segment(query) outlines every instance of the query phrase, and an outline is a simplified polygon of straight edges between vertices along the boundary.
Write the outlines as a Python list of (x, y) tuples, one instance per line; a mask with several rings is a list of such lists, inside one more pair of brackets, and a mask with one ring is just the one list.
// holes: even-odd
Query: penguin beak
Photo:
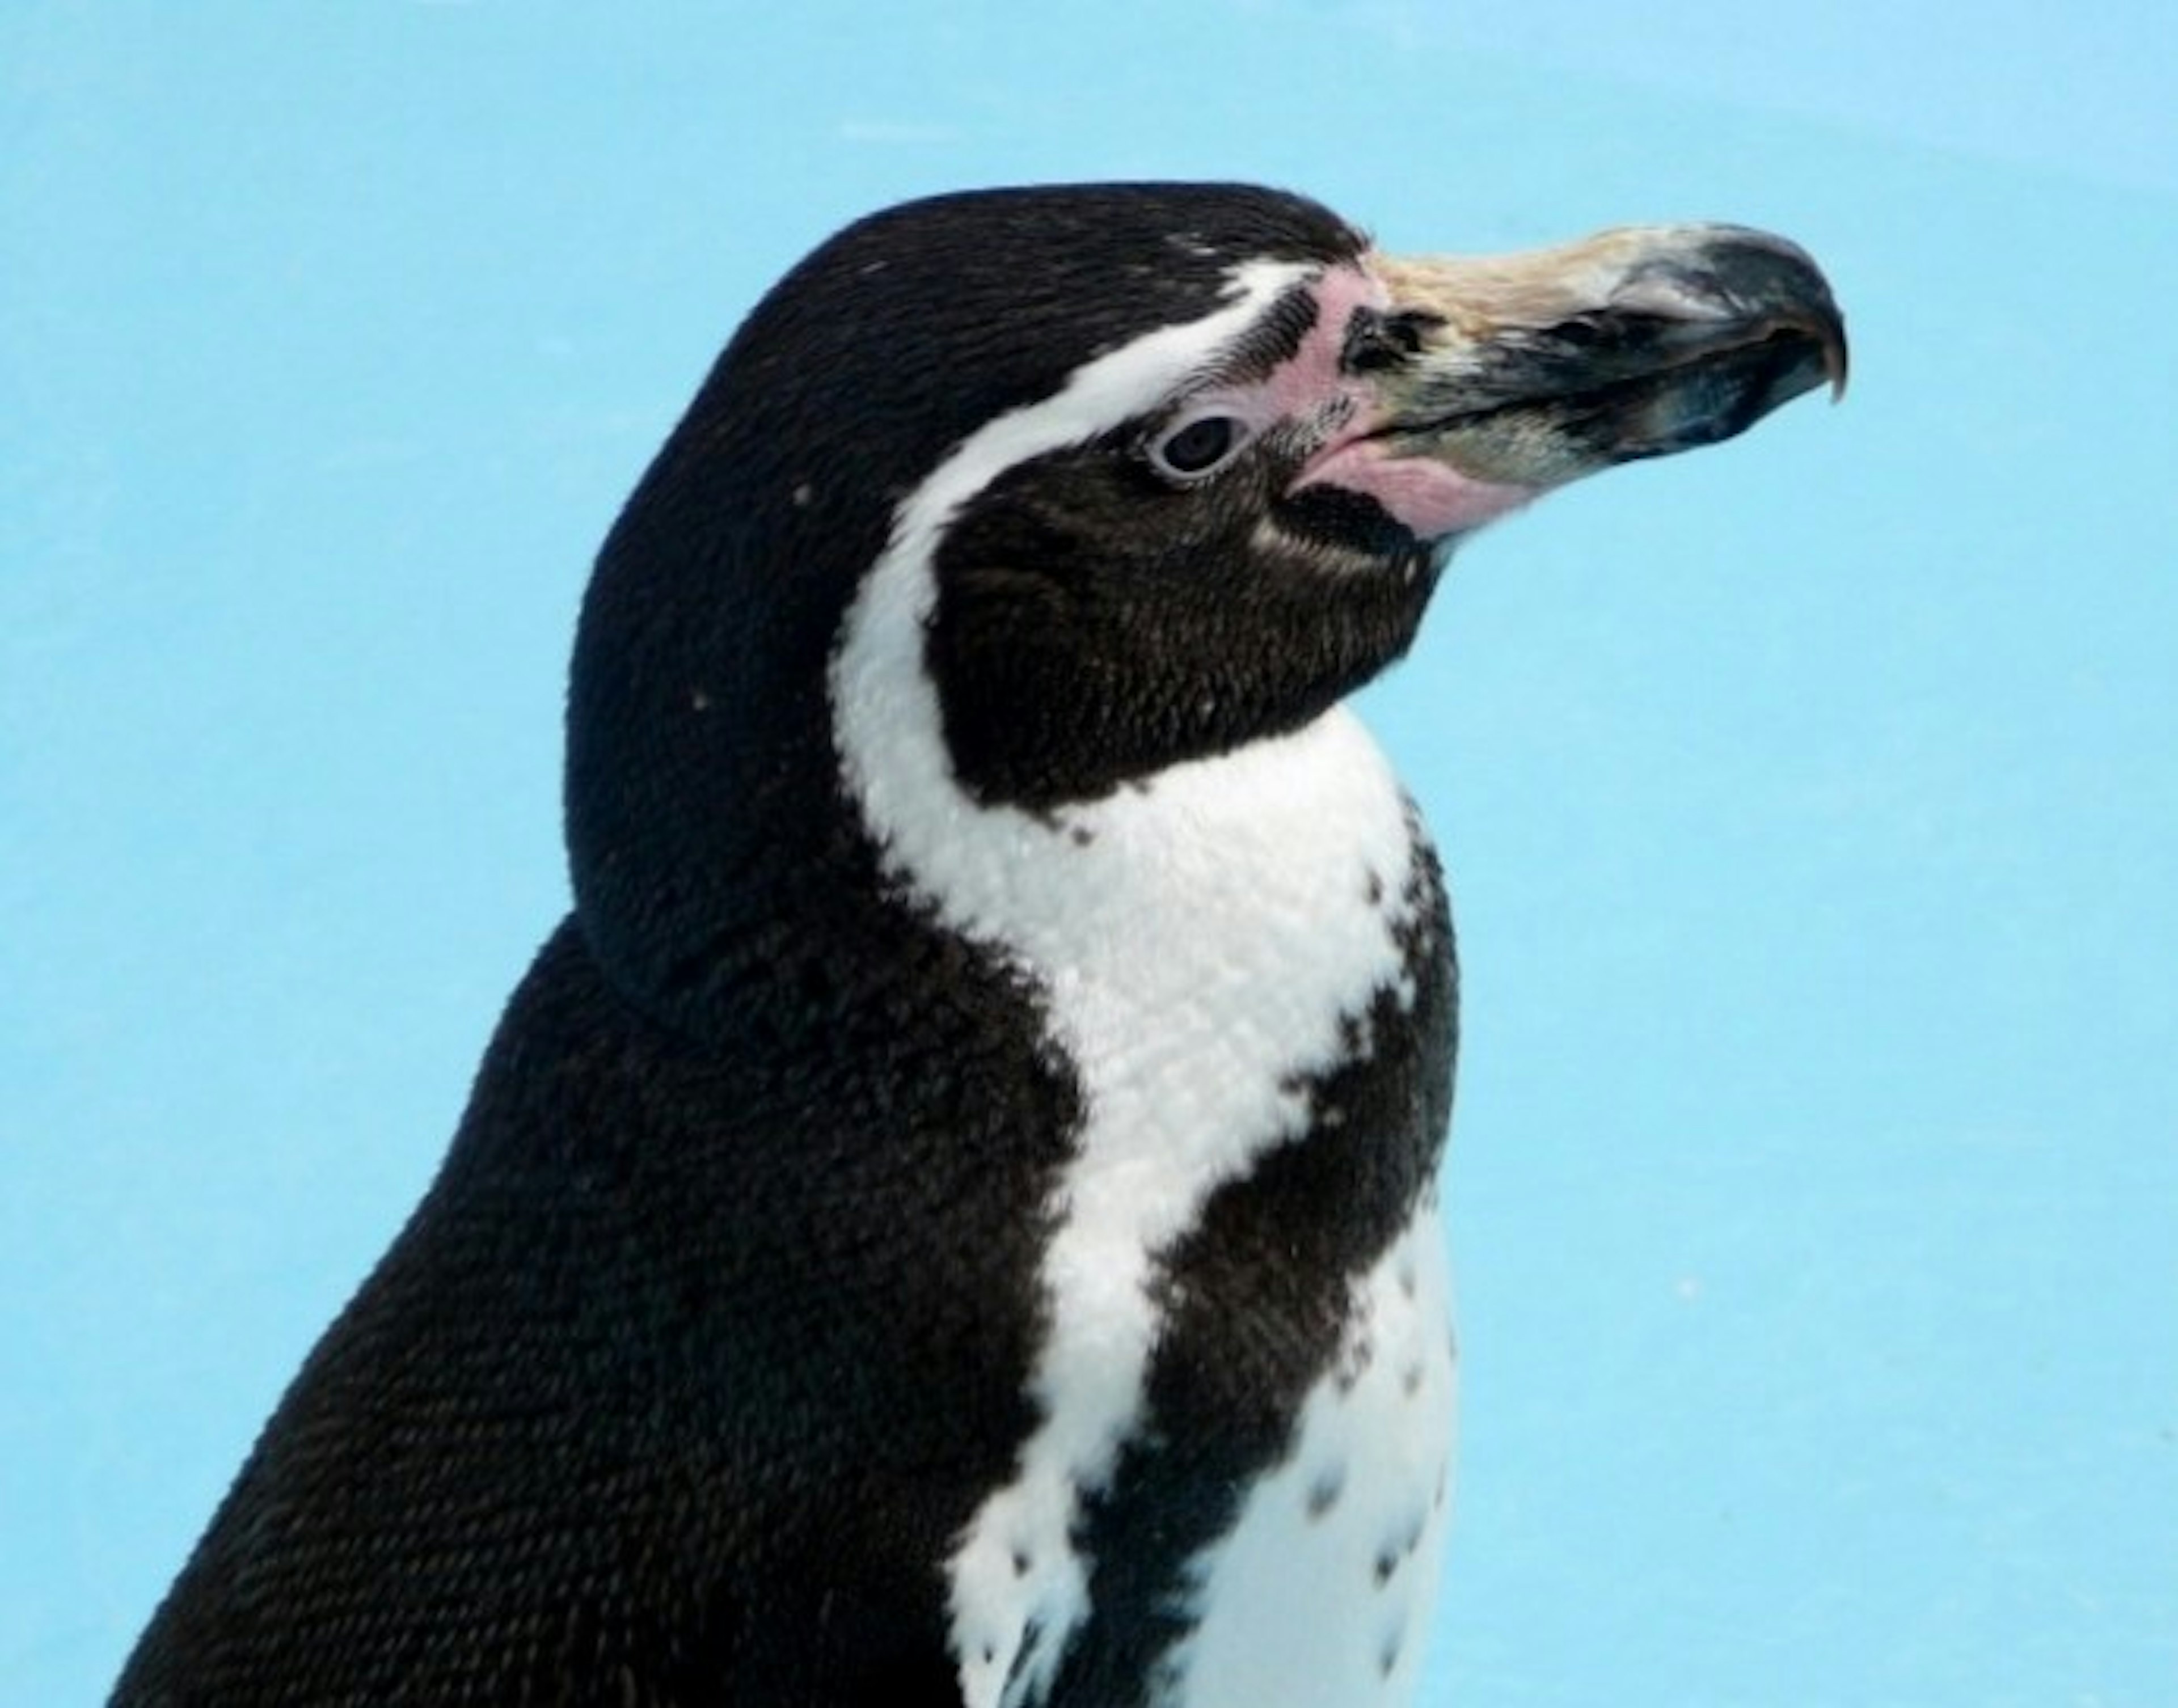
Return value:
[(1422, 459), (1473, 492), (1489, 488), (1515, 502), (1605, 467), (1713, 444), (1738, 434), (1785, 403), (1825, 383), (1841, 396), (1848, 367), (1844, 323), (1825, 279), (1807, 254), (1782, 238), (1733, 226), (1691, 225), (1611, 231), (1567, 247), (1507, 258), (1407, 259), (1372, 254), (1369, 265), (1391, 297), (1379, 319), (1358, 315), (1349, 329), (1343, 365), (1369, 385), (1376, 401), (1364, 429), (1377, 456), (1401, 463)]

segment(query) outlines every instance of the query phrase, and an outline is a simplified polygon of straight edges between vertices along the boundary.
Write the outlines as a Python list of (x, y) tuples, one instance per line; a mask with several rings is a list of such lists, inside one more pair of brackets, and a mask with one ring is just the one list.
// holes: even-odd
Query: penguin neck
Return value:
[[(928, 675), (917, 667), (924, 604), (908, 583), (875, 580), (856, 601), (831, 671), (835, 735), (845, 783), (868, 846), (882, 851), (880, 883), (888, 898), (992, 951), (1044, 990), (1059, 1029), (1108, 1012), (1114, 1036), (1218, 1054), (1231, 1027), (1292, 1036), (1295, 1058), (1336, 1053), (1336, 1018), (1361, 1005), (1402, 958), (1395, 938), (1424, 841), (1419, 823), (1382, 755), (1358, 719), (1338, 707), (1291, 733), (1168, 767), (1094, 798), (1040, 810), (980, 800), (957, 782), (946, 750), (939, 701)], [(1106, 1045), (1086, 1035), (1059, 1039), (1070, 1055), (1100, 1057)], [(1175, 1035), (1174, 1026), (1204, 1032), (1193, 1046)]]
[[(1380, 990), (1408, 979), (1406, 935), (1432, 865), (1418, 820), (1381, 752), (1354, 717), (1338, 707), (1293, 732), (1164, 768), (1093, 798), (1038, 810), (977, 799), (957, 781), (946, 747), (939, 691), (922, 663), (933, 589), (928, 570), (898, 565), (865, 581), (849, 611), (829, 677), (840, 770), (868, 846), (880, 850), (884, 893), (1020, 973), (1038, 991), (1050, 1037), (1111, 1116), (1121, 1104), (1144, 1103), (1119, 1123), (1137, 1142), (1178, 1160), (1177, 1209), (1201, 1186), (1239, 1167), (1221, 1146), (1253, 1147), (1291, 1127), (1302, 1111), (1272, 1110), (1281, 1083), (1329, 1067), (1352, 1048), (1345, 1026)], [(1200, 1087), (1238, 1086), (1250, 1108), (1207, 1119)]]

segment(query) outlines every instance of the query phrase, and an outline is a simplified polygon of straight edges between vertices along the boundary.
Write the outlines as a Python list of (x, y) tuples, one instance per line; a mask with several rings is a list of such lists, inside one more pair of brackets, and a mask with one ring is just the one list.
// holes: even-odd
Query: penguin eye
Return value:
[(1182, 422), (1152, 445), (1148, 452), (1152, 461), (1164, 475), (1187, 482), (1206, 477), (1241, 449), (1250, 437), (1247, 424), (1230, 415), (1205, 414)]

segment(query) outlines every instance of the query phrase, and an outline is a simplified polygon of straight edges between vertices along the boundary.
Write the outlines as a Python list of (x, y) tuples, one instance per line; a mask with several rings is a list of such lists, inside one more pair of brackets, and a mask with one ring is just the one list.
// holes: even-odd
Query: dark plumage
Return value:
[[(1449, 919), (1419, 820), (1368, 772), (1349, 849), (1343, 808), (1301, 818), (1290, 887), (1267, 849), (1199, 827), (1250, 796), (1234, 759), (1357, 740), (1325, 714), (1408, 647), (1452, 541), (1497, 510), (1584, 467), (1656, 450), (1657, 411), (1716, 351), (1734, 430), (1842, 358), (1835, 314), (1805, 261), (1772, 240), (1684, 227), (1641, 253), (1728, 285), (1726, 309), (1642, 299), (1573, 424), (1568, 365), (1535, 353), (1597, 302), (1545, 313), (1478, 283), (1480, 331), (1453, 312), (1456, 267), (1386, 292), (1364, 238), (1313, 203), (1248, 187), (1149, 185), (993, 192), (911, 205), (851, 226), (785, 277), (739, 330), (612, 529), (584, 607), (569, 693), (566, 822), (576, 901), (511, 1000), (443, 1168), (405, 1230), (302, 1369), (119, 1680), (117, 1705), (508, 1701), (849, 1708), (1136, 1703), (1222, 1665), (1194, 1585), (1302, 1442), (1304, 1402), (1351, 1390), (1368, 1278), (1427, 1215), (1449, 1105), (1456, 1008)], [(1132, 1142), (1123, 1110), (1170, 1107), (1194, 1057), (1140, 1065), (1198, 1034), (1239, 1116), (1174, 1116), (1141, 1162), (1163, 1184), (1103, 1203), (1104, 1165)], [(1155, 928), (1185, 975), (1169, 1012), (1127, 980), (1159, 970), (1114, 936), (1229, 854), (1180, 914), (1204, 939)], [(869, 694), (930, 708), (944, 783), (891, 788)], [(1141, 1271), (1108, 1307), (1061, 1252), (1095, 1235)], [(878, 589), (928, 587), (908, 651), (885, 652)], [(1412, 1659), (1371, 1636), (1354, 1700), (1404, 1686)], [(1356, 769), (1342, 748), (1271, 774), (1336, 794)], [(1306, 1516), (1363, 1512), (1364, 1495), (1322, 1476)], [(1464, 371), (1489, 392), (1489, 419), (1447, 407)], [(1422, 1539), (1421, 1517), (1367, 1585), (1380, 1595)], [(1081, 1439), (1070, 1446), (1053, 1395), (1085, 1395)], [(976, 1563), (1013, 1536), (1010, 1576)]]

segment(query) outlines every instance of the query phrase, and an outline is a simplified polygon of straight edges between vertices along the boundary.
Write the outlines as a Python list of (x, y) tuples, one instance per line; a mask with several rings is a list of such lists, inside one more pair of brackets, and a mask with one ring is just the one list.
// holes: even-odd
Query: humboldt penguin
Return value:
[(1513, 259), (1400, 259), (1309, 199), (1244, 185), (1132, 183), (952, 194), (877, 213), (824, 243), (749, 313), (610, 530), (582, 609), (568, 698), (565, 812), (574, 903), (512, 996), (444, 1165), (411, 1220), (297, 1376), (118, 1682), (118, 1705), (563, 1703), (753, 1708), (1378, 1708), (1411, 1698), (1446, 1520), (1455, 1364), (1436, 1194), (1457, 1038), (1454, 947), (1438, 865), (1415, 805), (1343, 701), (1407, 652), (1452, 551), (1485, 524), (1588, 471), (1721, 440), (1845, 369), (1843, 324), (1817, 268), (1788, 242), (1732, 226), (1630, 228)]

